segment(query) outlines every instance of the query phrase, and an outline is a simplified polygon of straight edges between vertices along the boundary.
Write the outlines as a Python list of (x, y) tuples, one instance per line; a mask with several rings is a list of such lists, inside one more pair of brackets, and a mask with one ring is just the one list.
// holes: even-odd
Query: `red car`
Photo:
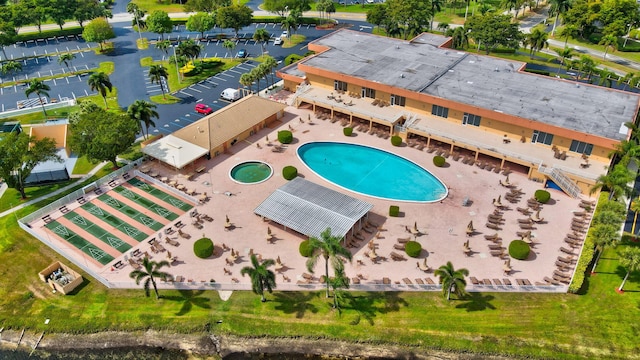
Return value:
[(205, 104), (200, 103), (195, 106), (195, 111), (201, 114), (207, 115), (212, 113), (213, 111), (210, 107)]

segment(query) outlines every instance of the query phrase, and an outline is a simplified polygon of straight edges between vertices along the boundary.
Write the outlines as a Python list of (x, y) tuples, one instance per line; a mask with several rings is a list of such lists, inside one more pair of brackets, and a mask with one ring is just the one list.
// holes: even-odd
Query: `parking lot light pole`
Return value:
[(178, 61), (177, 62), (176, 47), (178, 46), (177, 44), (172, 46), (174, 55), (174, 60), (176, 67), (176, 73), (179, 85), (181, 82), (181, 77), (180, 75)]

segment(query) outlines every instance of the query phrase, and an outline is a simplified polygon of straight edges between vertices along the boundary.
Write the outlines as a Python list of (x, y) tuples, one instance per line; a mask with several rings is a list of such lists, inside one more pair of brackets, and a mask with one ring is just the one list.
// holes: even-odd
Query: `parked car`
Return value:
[(274, 41), (274, 45), (282, 45), (283, 40), (281, 39), (283, 38), (275, 38)]
[(239, 58), (243, 58), (247, 57), (248, 54), (247, 53), (246, 49), (240, 49), (237, 54), (238, 59)]
[(199, 103), (195, 105), (195, 111), (201, 114), (207, 115), (212, 113), (213, 112), (212, 108), (211, 108), (205, 104), (201, 103)]
[(282, 39), (287, 38), (288, 36), (288, 31), (286, 30), (284, 31), (283, 31), (280, 37)]

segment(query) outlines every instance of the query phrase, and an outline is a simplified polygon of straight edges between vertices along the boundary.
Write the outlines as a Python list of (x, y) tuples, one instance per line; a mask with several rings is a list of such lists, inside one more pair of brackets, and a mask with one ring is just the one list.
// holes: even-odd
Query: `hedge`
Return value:
[(528, 258), (530, 251), (530, 246), (525, 242), (521, 240), (513, 240), (509, 245), (508, 251), (510, 256), (515, 259), (524, 260)]
[(391, 205), (389, 209), (389, 216), (396, 217), (399, 215), (399, 206)]
[(306, 241), (302, 241), (299, 246), (299, 250), (300, 254), (304, 257), (309, 257), (313, 254), (312, 253), (309, 240), (304, 240)]
[(194, 243), (194, 252), (196, 256), (200, 258), (205, 259), (213, 255), (214, 249), (214, 245), (211, 239), (207, 238), (201, 238)]
[(549, 192), (545, 190), (536, 190), (534, 194), (535, 199), (539, 202), (543, 204), (545, 204), (550, 200), (551, 196)]
[(399, 136), (395, 135), (391, 137), (391, 144), (394, 146), (400, 146), (402, 143), (402, 138)]
[[(569, 285), (568, 292), (571, 293), (577, 293), (582, 288), (587, 270), (589, 264), (593, 261), (595, 244), (593, 233), (593, 228), (590, 228), (587, 234), (580, 257), (574, 271), (574, 273), (571, 284)], [(608, 201), (609, 193), (607, 192), (601, 192), (597, 205), (593, 215), (594, 219), (600, 211), (602, 204)]]
[(420, 254), (422, 249), (421, 244), (415, 241), (408, 241), (405, 245), (405, 251), (407, 255), (413, 258), (417, 258)]
[(344, 129), (343, 127), (343, 134), (346, 136), (351, 136), (353, 132), (353, 128), (349, 127), (345, 127)]
[(439, 156), (434, 156), (433, 161), (434, 165), (438, 167), (441, 167), (445, 165), (446, 161), (446, 159), (442, 156), (437, 155)]
[(283, 144), (290, 144), (293, 140), (293, 135), (291, 131), (287, 130), (280, 130), (282, 131), (278, 131), (277, 137), (279, 142)]
[(293, 166), (285, 166), (282, 171), (283, 177), (283, 178), (287, 180), (291, 180), (298, 176), (297, 169), (297, 168)]

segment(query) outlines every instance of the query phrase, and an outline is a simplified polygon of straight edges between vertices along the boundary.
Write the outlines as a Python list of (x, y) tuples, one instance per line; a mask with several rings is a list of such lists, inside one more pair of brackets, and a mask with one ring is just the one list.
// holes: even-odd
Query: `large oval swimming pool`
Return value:
[(362, 145), (334, 142), (314, 142), (301, 145), (297, 150), (300, 160), (312, 171), (329, 182), (346, 189), (360, 194), (389, 200), (419, 202), (433, 202), (442, 200), (447, 196), (448, 190), (444, 184), (427, 170), (409, 160), (386, 151)]

